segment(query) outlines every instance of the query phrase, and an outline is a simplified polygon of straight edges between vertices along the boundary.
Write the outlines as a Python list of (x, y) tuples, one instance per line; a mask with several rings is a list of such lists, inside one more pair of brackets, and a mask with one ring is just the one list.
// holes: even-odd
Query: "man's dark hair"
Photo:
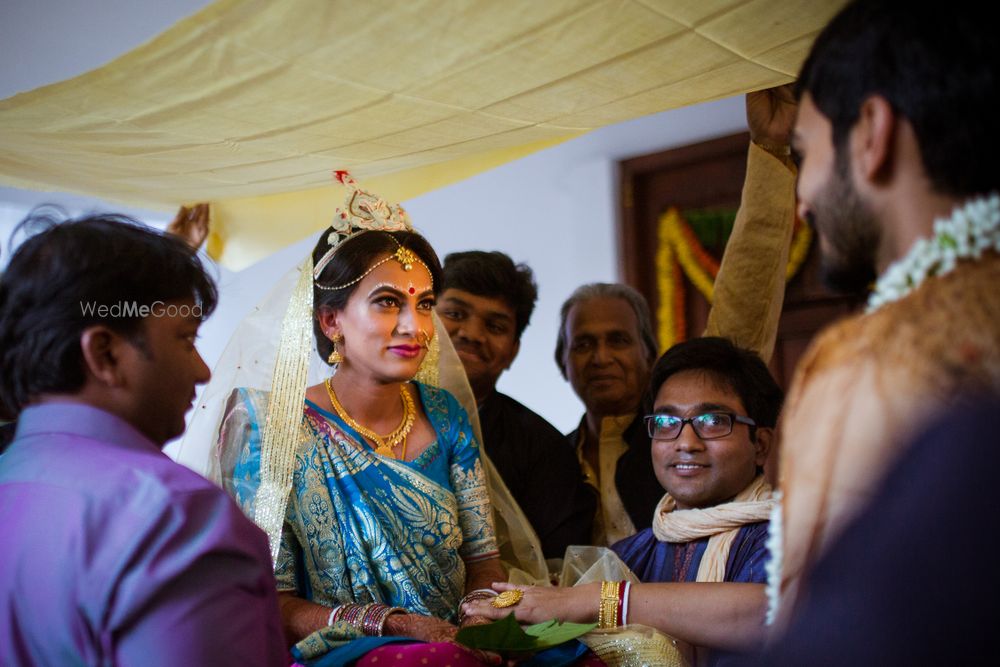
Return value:
[[(17, 248), (0, 280), (0, 402), (14, 415), (41, 393), (71, 393), (81, 388), (86, 380), (80, 338), (86, 328), (102, 324), (142, 346), (142, 320), (135, 306), (156, 307), (154, 302), (193, 299), (200, 308), (202, 319), (207, 318), (216, 306), (218, 297), (215, 283), (206, 272), (196, 252), (178, 237), (161, 233), (123, 215), (101, 214), (69, 220), (60, 208), (39, 207), (15, 227), (14, 235), (37, 231)], [(103, 305), (110, 309), (102, 314), (97, 307)], [(109, 310), (118, 303), (118, 311)]]
[(658, 347), (652, 325), (649, 307), (645, 297), (635, 289), (627, 285), (619, 283), (590, 283), (578, 287), (562, 305), (560, 313), (560, 322), (554, 355), (557, 364), (564, 378), (568, 378), (564, 357), (570, 341), (566, 328), (569, 312), (577, 304), (596, 298), (617, 298), (628, 304), (635, 314), (641, 342), (647, 357), (647, 363), (651, 363), (656, 357)]
[(883, 96), (914, 128), (924, 165), (935, 191), (958, 197), (989, 192), (1000, 184), (1000, 116), (996, 113), (1000, 105), (1000, 57), (989, 3), (957, 2), (944, 7), (930, 3), (891, 0), (860, 0), (845, 7), (818, 36), (801, 71), (796, 87), (798, 97), (807, 93), (833, 126), (833, 142), (840, 156), (845, 151), (848, 134), (857, 121), (863, 100), (872, 95)]
[(509, 256), (499, 251), (466, 251), (449, 254), (445, 257), (443, 271), (443, 290), (451, 288), (462, 290), (481, 297), (498, 298), (507, 303), (515, 312), (516, 340), (520, 340), (521, 335), (528, 325), (536, 303), (538, 293), (532, 270), (524, 263), (515, 264)]
[[(342, 311), (356, 290), (365, 273), (371, 268), (379, 256), (395, 253), (400, 247), (408, 249), (418, 256), (430, 273), (435, 295), (441, 294), (442, 270), (436, 253), (426, 239), (415, 231), (368, 231), (343, 241), (331, 259), (322, 270), (313, 287), (314, 310), (324, 307)], [(333, 344), (324, 332), (317, 317), (313, 317), (313, 329), (318, 352), (326, 360), (333, 349)], [(328, 240), (332, 227), (321, 235), (313, 250), (313, 262), (317, 264), (331, 247)], [(346, 285), (340, 289), (323, 289), (319, 286)]]
[(766, 365), (756, 353), (737, 346), (727, 339), (716, 337), (700, 337), (676, 344), (664, 353), (655, 363), (651, 373), (650, 394), (655, 397), (661, 387), (671, 376), (686, 371), (698, 371), (704, 373), (739, 397), (749, 415), (759, 427), (774, 427), (777, 423), (783, 400), (783, 392), (771, 375)]

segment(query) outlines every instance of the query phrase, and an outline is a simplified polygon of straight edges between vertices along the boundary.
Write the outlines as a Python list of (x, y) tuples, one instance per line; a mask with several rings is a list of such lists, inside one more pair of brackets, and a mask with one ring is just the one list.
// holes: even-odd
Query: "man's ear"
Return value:
[(871, 95), (863, 101), (859, 113), (859, 118), (851, 134), (852, 163), (865, 181), (875, 181), (891, 170), (893, 157), (896, 129), (898, 121), (897, 116), (891, 105), (885, 98), (878, 95)]
[(757, 427), (755, 440), (753, 443), (755, 451), (755, 462), (758, 467), (764, 466), (774, 441), (775, 429), (771, 427)]
[(124, 378), (122, 363), (122, 346), (128, 343), (120, 334), (103, 325), (97, 325), (86, 328), (80, 335), (80, 344), (86, 372), (101, 383), (109, 387), (117, 387), (122, 385)]

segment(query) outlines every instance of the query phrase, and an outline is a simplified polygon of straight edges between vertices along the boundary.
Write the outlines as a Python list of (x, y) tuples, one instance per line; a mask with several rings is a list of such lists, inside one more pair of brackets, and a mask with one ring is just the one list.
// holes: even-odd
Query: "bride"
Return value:
[[(298, 661), (326, 656), (323, 664), (338, 664), (391, 649), (393, 658), (415, 663), (447, 654), (452, 665), (477, 664), (499, 657), (463, 649), (452, 643), (459, 627), (487, 621), (480, 617), (459, 618), (462, 603), (490, 596), (489, 583), (509, 578), (501, 566), (484, 466), (469, 415), (448, 390), (414, 380), (421, 368), (438, 367), (445, 343), (435, 338), (433, 308), (441, 280), (440, 262), (427, 240), (413, 231), (404, 211), (360, 190), (350, 176), (338, 171), (338, 177), (351, 191), (346, 204), (320, 239), (288, 302), (270, 386), (264, 389), (238, 385), (227, 399), (214, 455), (218, 476), (244, 509), (270, 536), (285, 632)], [(306, 366), (314, 348), (334, 372), (324, 380), (307, 387)], [(421, 643), (386, 645), (404, 637)], [(260, 363), (244, 358), (235, 365)]]

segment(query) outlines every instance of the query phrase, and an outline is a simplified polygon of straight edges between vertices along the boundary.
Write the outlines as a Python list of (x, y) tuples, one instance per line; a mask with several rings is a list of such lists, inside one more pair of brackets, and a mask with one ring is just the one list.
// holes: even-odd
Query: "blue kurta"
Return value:
[[(619, 541), (611, 547), (636, 575), (644, 582), (695, 581), (699, 565), (708, 543), (708, 537), (686, 543), (661, 542), (655, 537), (650, 527), (632, 536)], [(724, 581), (744, 583), (766, 583), (765, 566), (769, 559), (766, 544), (768, 532), (768, 521), (744, 525), (734, 539), (728, 558)]]

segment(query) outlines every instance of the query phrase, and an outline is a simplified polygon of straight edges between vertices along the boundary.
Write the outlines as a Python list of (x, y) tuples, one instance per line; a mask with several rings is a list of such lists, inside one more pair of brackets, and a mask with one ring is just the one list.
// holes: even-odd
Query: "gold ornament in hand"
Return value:
[(517, 605), (523, 599), (523, 591), (516, 589), (502, 592), (491, 600), (490, 604), (496, 608), (505, 608)]

